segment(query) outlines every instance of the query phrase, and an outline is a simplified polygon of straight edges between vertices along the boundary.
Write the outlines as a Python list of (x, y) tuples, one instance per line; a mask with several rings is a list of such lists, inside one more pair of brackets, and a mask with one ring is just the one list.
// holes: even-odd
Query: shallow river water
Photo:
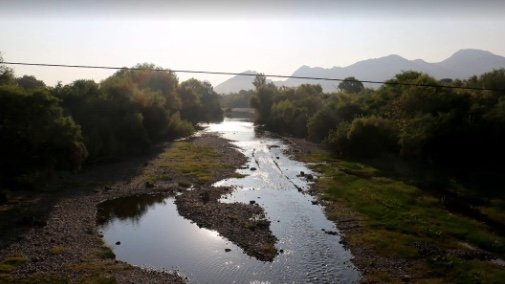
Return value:
[[(271, 262), (260, 261), (245, 254), (241, 249), (214, 231), (200, 228), (195, 224), (179, 215), (173, 197), (153, 196), (135, 196), (109, 201), (101, 205), (102, 211), (107, 213), (109, 220), (100, 226), (105, 242), (113, 249), (117, 259), (136, 265), (161, 270), (176, 270), (188, 277), (191, 283), (351, 283), (359, 281), (360, 274), (351, 262), (351, 254), (339, 243), (340, 237), (336, 226), (325, 217), (322, 207), (313, 203), (314, 199), (307, 192), (309, 185), (304, 177), (298, 176), (302, 170), (305, 174), (314, 174), (304, 164), (291, 159), (283, 153), (287, 146), (279, 139), (273, 138), (267, 134), (258, 134), (250, 121), (236, 119), (226, 119), (220, 124), (210, 124), (203, 132), (212, 132), (231, 140), (249, 160), (239, 173), (247, 175), (243, 178), (232, 178), (217, 182), (215, 186), (231, 186), (235, 188), (232, 194), (222, 198), (220, 202), (238, 202), (249, 203), (252, 199), (265, 209), (266, 216), (271, 222), (271, 230), (278, 239), (276, 248), (283, 251)], [(337, 234), (327, 234), (328, 230)], [(232, 249), (228, 253), (224, 249)]]

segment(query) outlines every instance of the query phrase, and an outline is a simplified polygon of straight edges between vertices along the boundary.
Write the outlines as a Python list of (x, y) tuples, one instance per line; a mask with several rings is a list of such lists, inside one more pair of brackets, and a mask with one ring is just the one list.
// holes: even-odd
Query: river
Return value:
[(220, 123), (208, 124), (202, 133), (215, 133), (224, 138), (231, 140), (248, 159), (247, 165), (237, 171), (246, 177), (221, 180), (213, 185), (218, 186), (231, 186), (235, 188), (232, 194), (222, 198), (220, 202), (239, 202), (248, 203), (253, 199), (265, 210), (266, 216), (271, 222), (271, 230), (278, 239), (276, 246), (281, 253), (271, 262), (260, 261), (245, 254), (241, 249), (214, 231), (200, 228), (190, 220), (184, 218), (179, 215), (173, 197), (153, 196), (136, 196), (118, 199), (107, 202), (102, 206), (114, 211), (113, 217), (99, 227), (107, 244), (113, 249), (117, 259), (125, 261), (131, 264), (158, 270), (176, 270), (188, 277), (191, 283), (351, 283), (360, 281), (360, 274), (351, 262), (352, 254), (341, 245), (339, 232), (335, 225), (325, 217), (323, 209), (307, 191), (310, 185), (305, 177), (300, 176), (300, 173), (315, 175), (305, 164), (292, 159), (284, 153), (288, 146), (283, 141), (268, 134), (256, 131), (252, 122), (242, 119), (227, 119)]

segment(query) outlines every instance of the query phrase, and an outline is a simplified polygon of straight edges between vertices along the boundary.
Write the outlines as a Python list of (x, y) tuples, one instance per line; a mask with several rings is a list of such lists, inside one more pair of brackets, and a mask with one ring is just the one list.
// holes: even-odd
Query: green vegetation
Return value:
[(61, 254), (65, 252), (66, 248), (63, 247), (58, 245), (57, 245), (50, 247), (50, 252), (51, 254), (55, 254), (56, 255)]
[(87, 156), (87, 152), (83, 140), (80, 129), (71, 118), (65, 114), (57, 99), (49, 94), (48, 90), (38, 89), (31, 91), (27, 91), (15, 85), (0, 86), (0, 123), (1, 127), (0, 154), (2, 161), (0, 165), (1, 176), (4, 180), (4, 184), (11, 184), (15, 182), (25, 184), (31, 184), (48, 175), (53, 169), (78, 169)]
[(133, 69), (122, 69), (100, 83), (87, 80), (78, 80), (66, 86), (59, 84), (55, 87), (48, 87), (33, 76), (15, 77), (11, 69), (0, 65), (0, 138), (0, 155), (2, 159), (0, 166), (0, 202), (6, 202), (9, 190), (34, 187), (50, 178), (55, 170), (77, 170), (85, 163), (92, 163), (116, 159), (126, 155), (145, 152), (158, 142), (190, 135), (194, 132), (194, 125), (199, 122), (221, 120), (223, 116), (218, 97), (209, 83), (191, 79), (179, 84), (178, 80), (173, 72), (163, 70), (150, 64), (139, 64)]
[[(505, 95), (505, 68), (469, 78), (464, 81), (439, 81), (425, 74), (409, 71), (397, 75), (377, 90), (365, 89), (352, 77), (341, 83), (340, 88), (345, 92), (329, 94), (323, 93), (320, 85), (302, 85), (296, 88), (277, 87), (271, 83), (267, 83), (264, 75), (258, 75), (255, 81), (256, 92), (250, 102), (256, 111), (256, 122), (263, 125), (268, 129), (287, 135), (308, 138), (316, 142), (326, 143), (339, 157), (369, 159), (392, 155), (410, 163), (427, 165), (436, 168), (450, 176), (455, 176), (470, 186), (466, 189), (475, 193), (472, 197), (485, 198), (503, 197), (503, 192), (499, 186), (504, 167), (502, 163), (505, 157)], [(491, 88), (495, 91), (441, 88), (445, 85), (478, 88)], [(398, 82), (412, 84), (422, 84), (436, 87), (425, 87), (393, 84)], [(486, 185), (482, 184), (483, 180), (487, 180)]]
[(114, 252), (110, 248), (106, 246), (103, 246), (99, 248), (97, 252), (97, 256), (101, 259), (115, 259), (116, 256), (115, 256)]
[(88, 161), (96, 161), (109, 159), (127, 154), (143, 152), (159, 141), (190, 135), (194, 130), (192, 125), (200, 121), (206, 121), (222, 119), (222, 112), (220, 108), (217, 95), (209, 84), (193, 79), (184, 82), (179, 85), (177, 78), (174, 73), (161, 70), (153, 65), (144, 64), (135, 66), (135, 70), (124, 69), (119, 71), (99, 84), (92, 81), (79, 80), (69, 85), (56, 87), (51, 91), (55, 96), (61, 99), (62, 105), (82, 128), (83, 134), (90, 156)]
[[(115, 263), (114, 255), (110, 249), (106, 247), (102, 247), (98, 251), (96, 256), (84, 259), (79, 263), (65, 265), (60, 272), (36, 272), (25, 277), (17, 278), (19, 276), (8, 274), (18, 266), (24, 264), (27, 260), (24, 256), (10, 256), (0, 261), (0, 283), (116, 283), (116, 280), (110, 275), (112, 272), (130, 269), (127, 265)], [(65, 249), (55, 245), (51, 250), (51, 254), (61, 254)], [(70, 275), (76, 276), (76, 272), (78, 279), (73, 279)]]
[[(195, 144), (190, 141), (179, 141), (172, 144), (169, 151), (164, 152), (153, 161), (155, 167), (150, 167), (144, 171), (144, 177), (147, 182), (164, 181), (171, 180), (175, 177), (184, 178), (193, 183), (204, 184), (215, 181), (217, 176), (221, 173), (231, 169), (234, 170), (233, 166), (226, 160), (222, 154), (218, 153), (214, 147), (203, 145), (199, 145)], [(178, 184), (187, 185), (190, 184), (183, 181)]]
[[(434, 86), (444, 85), (496, 89), (492, 91), (408, 86), (398, 84), (384, 85), (376, 90), (365, 89), (352, 77), (341, 83), (339, 93), (327, 94), (317, 85), (302, 85), (296, 88), (280, 88), (266, 82), (266, 78), (259, 74), (255, 81), (256, 92), (250, 101), (256, 112), (256, 123), (281, 134), (306, 138), (327, 145), (330, 152), (308, 154), (303, 159), (314, 164), (314, 169), (322, 175), (316, 182), (316, 190), (337, 206), (327, 206), (327, 215), (334, 220), (358, 220), (362, 229), (346, 232), (346, 237), (352, 248), (371, 247), (374, 253), (392, 260), (406, 260), (413, 265), (413, 280), (429, 283), (497, 283), (505, 278), (504, 268), (489, 261), (490, 256), (505, 258), (503, 174), (505, 153), (505, 69), (500, 69), (462, 81), (437, 80), (425, 74), (410, 71), (399, 74), (389, 81)], [(366, 275), (366, 281), (403, 282), (390, 271), (377, 269)]]
[[(321, 174), (315, 185), (316, 191), (320, 193), (323, 199), (330, 200), (339, 205), (338, 208), (328, 207), (327, 212), (329, 217), (335, 220), (345, 220), (350, 218), (362, 220), (362, 228), (358, 231), (346, 231), (346, 238), (352, 247), (370, 246), (379, 255), (394, 259), (406, 259), (418, 264), (412, 277), (430, 282), (483, 283), (498, 283), (505, 275), (505, 269), (490, 262), (485, 255), (473, 254), (474, 250), (468, 248), (466, 244), (488, 251), (502, 258), (505, 256), (505, 237), (494, 233), (491, 228), (480, 222), (448, 211), (436, 198), (413, 185), (405, 183), (402, 179), (389, 177), (376, 168), (365, 163), (345, 161), (333, 157), (328, 153), (312, 153), (302, 158), (307, 162), (311, 162), (315, 170)], [(383, 282), (390, 282), (396, 280), (380, 270), (370, 275), (368, 280), (379, 279)], [(349, 215), (349, 211), (358, 212), (352, 216)], [(347, 207), (351, 210), (342, 210)]]
[(252, 90), (242, 90), (237, 93), (233, 93), (226, 95), (221, 95), (220, 98), (220, 102), (221, 106), (225, 109), (232, 108), (249, 108), (250, 106), (249, 104), (251, 99), (254, 95), (255, 92)]
[(405, 159), (438, 165), (472, 169), (484, 166), (490, 168), (500, 165), (505, 155), (505, 151), (502, 146), (505, 141), (505, 102), (503, 94), (505, 87), (505, 69), (500, 69), (463, 81), (452, 82), (450, 86), (457, 86), (479, 88), (493, 88), (497, 91), (488, 91), (434, 87), (422, 87), (410, 85), (399, 85), (394, 83), (422, 84), (433, 86), (443, 86), (448, 80), (439, 81), (425, 74), (409, 71), (397, 75), (377, 90), (364, 89), (354, 78), (348, 78), (340, 84), (343, 93), (325, 94), (319, 85), (302, 85), (296, 88), (279, 88), (271, 83), (266, 83), (264, 76), (258, 75), (255, 82), (256, 93), (251, 100), (251, 104), (256, 110), (256, 122), (272, 130), (300, 137), (307, 137), (317, 142), (324, 142), (333, 147), (338, 154), (349, 157), (357, 157), (361, 155), (369, 157), (377, 157), (385, 153), (392, 153)]
[(359, 93), (364, 89), (364, 85), (354, 77), (346, 77), (338, 86), (338, 88), (342, 91), (346, 93)]
[(9, 256), (0, 261), (0, 273), (7, 273), (15, 269), (15, 267), (23, 264), (28, 260), (23, 256)]

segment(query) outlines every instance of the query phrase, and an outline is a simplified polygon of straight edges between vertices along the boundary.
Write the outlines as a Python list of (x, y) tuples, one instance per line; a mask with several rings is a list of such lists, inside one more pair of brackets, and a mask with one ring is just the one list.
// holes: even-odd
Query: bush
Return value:
[(173, 114), (170, 118), (168, 125), (169, 130), (171, 134), (171, 138), (176, 138), (181, 137), (188, 136), (194, 133), (195, 130), (193, 126), (190, 122), (183, 120), (180, 118), (180, 114), (178, 112)]
[(350, 128), (347, 134), (347, 137), (349, 145), (349, 150), (352, 155), (362, 157), (374, 157), (384, 152), (395, 152), (397, 148), (397, 132), (392, 122), (383, 118), (373, 116), (369, 117), (357, 118), (353, 120)]
[(329, 131), (328, 137), (326, 138), (325, 143), (329, 145), (337, 154), (343, 155), (347, 155), (349, 152), (349, 141), (347, 135), (351, 127), (351, 123), (343, 122), (338, 125), (335, 129)]
[(375, 157), (385, 152), (394, 152), (397, 148), (397, 131), (391, 121), (373, 116), (371, 117), (363, 117), (354, 119), (351, 123), (342, 123), (335, 129), (330, 132), (326, 141), (336, 152), (343, 155), (364, 158), (368, 158)]
[(325, 139), (328, 135), (330, 130), (335, 127), (338, 123), (338, 119), (336, 113), (330, 108), (323, 108), (323, 109), (315, 113), (309, 120), (307, 124), (308, 138), (313, 141), (319, 142)]

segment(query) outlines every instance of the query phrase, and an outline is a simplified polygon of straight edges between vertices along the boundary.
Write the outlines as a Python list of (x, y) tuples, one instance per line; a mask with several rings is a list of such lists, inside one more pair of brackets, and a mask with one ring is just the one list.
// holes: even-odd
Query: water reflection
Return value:
[(163, 195), (157, 194), (155, 195), (137, 195), (106, 201), (98, 205), (97, 212), (97, 223), (102, 226), (105, 225), (115, 219), (123, 221), (129, 221), (133, 223), (138, 223), (142, 216), (147, 212), (148, 208), (155, 204), (166, 204), (165, 200), (167, 196)]
[[(253, 200), (264, 209), (267, 217), (271, 222), (271, 230), (279, 240), (275, 246), (281, 253), (271, 262), (264, 262), (248, 256), (240, 248), (221, 236), (216, 232), (201, 228), (189, 220), (182, 218), (178, 213), (173, 198), (160, 196), (139, 196), (117, 200), (107, 204), (101, 212), (106, 220), (100, 228), (103, 232), (106, 243), (112, 246), (117, 258), (136, 265), (166, 269), (177, 269), (188, 276), (192, 283), (235, 283), (254, 282), (291, 283), (295, 282), (340, 283), (353, 283), (359, 281), (360, 275), (351, 262), (351, 254), (339, 242), (338, 230), (333, 223), (326, 219), (321, 206), (312, 204), (313, 197), (305, 193), (309, 186), (306, 179), (299, 176), (299, 172), (312, 173), (303, 163), (292, 160), (284, 151), (288, 147), (279, 139), (273, 138), (266, 133), (258, 133), (251, 122), (240, 119), (227, 119), (223, 123), (209, 125), (205, 132), (214, 132), (231, 141), (249, 159), (246, 167), (237, 171), (246, 177), (222, 180), (216, 184), (235, 187), (235, 192), (220, 201), (248, 203)], [(328, 235), (325, 231), (336, 232), (336, 235)], [(115, 246), (115, 242), (121, 242), (120, 246)]]

